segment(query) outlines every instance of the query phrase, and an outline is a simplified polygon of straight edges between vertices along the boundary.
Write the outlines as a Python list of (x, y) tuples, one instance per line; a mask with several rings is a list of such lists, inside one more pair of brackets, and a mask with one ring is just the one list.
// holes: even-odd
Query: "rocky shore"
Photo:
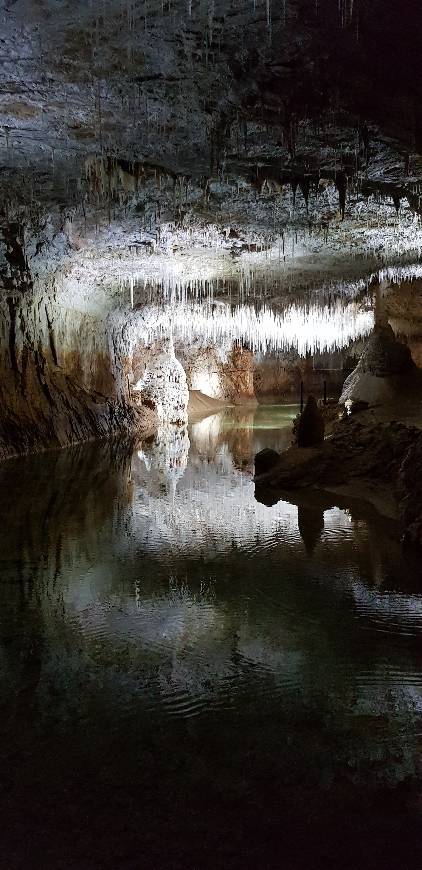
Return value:
[(271, 450), (271, 458), (265, 450), (255, 456), (255, 480), (257, 497), (268, 495), (272, 501), (275, 494), (309, 488), (346, 495), (370, 502), (384, 515), (397, 517), (401, 525), (403, 540), (411, 544), (422, 545), (422, 430), (399, 422), (369, 422), (365, 412), (357, 417), (345, 417), (337, 423), (332, 434), (321, 446), (301, 448), (295, 446), (280, 455)]

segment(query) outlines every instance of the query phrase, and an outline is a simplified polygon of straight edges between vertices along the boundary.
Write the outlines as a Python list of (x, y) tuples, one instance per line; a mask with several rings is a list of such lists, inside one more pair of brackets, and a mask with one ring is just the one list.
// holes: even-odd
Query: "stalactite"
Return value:
[(330, 304), (287, 305), (279, 314), (264, 306), (257, 308), (246, 305), (229, 306), (222, 303), (175, 303), (159, 308), (145, 309), (143, 313), (142, 328), (138, 338), (148, 345), (160, 338), (173, 334), (175, 340), (207, 346), (210, 342), (219, 346), (246, 345), (255, 352), (286, 351), (293, 349), (304, 357), (308, 352), (315, 353), (338, 350), (349, 345), (351, 341), (364, 337), (371, 332), (374, 322), (374, 312), (359, 304), (338, 299)]

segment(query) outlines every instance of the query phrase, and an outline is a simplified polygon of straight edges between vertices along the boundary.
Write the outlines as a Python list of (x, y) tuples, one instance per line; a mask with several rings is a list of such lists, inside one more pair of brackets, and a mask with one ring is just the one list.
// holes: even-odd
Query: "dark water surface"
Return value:
[(255, 499), (251, 457), (262, 446), (287, 447), (295, 408), (224, 411), (192, 425), (189, 432), (131, 449), (116, 441), (13, 461), (0, 465), (0, 868), (130, 868), (190, 870), (197, 868), (420, 868), (422, 861), (422, 579), (419, 562), (401, 554), (396, 528), (360, 505), (339, 507), (320, 497), (307, 495), (298, 505), (282, 501), (269, 508)]

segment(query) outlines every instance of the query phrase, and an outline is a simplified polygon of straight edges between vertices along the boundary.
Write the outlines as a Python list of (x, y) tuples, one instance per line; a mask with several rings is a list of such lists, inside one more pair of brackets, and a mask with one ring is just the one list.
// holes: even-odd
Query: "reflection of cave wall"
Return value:
[[(107, 538), (111, 533), (112, 519), (109, 515), (110, 502), (119, 511), (129, 504), (132, 498), (130, 465), (134, 442), (130, 439), (112, 439), (97, 445), (79, 445), (65, 451), (54, 451), (41, 456), (28, 456), (0, 464), (0, 514), (8, 520), (0, 526), (0, 551), (4, 560), (3, 579), (7, 576), (8, 565), (12, 570), (21, 559), (24, 568), (21, 581), (41, 579), (46, 573), (54, 575), (78, 558), (89, 561), (102, 529)], [(10, 511), (10, 495), (13, 491), (14, 510)], [(75, 550), (75, 542), (80, 539), (84, 545)]]

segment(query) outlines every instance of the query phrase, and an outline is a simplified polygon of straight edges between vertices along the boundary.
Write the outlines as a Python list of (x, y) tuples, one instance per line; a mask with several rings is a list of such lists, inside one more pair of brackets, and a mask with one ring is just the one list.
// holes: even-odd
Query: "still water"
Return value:
[(316, 494), (267, 506), (252, 482), (254, 452), (265, 446), (287, 448), (296, 407), (228, 410), (191, 424), (189, 430), (133, 446), (116, 441), (7, 462), (0, 467), (0, 866), (6, 868), (126, 868), (190, 870), (205, 868), (420, 868), (422, 862), (422, 579), (418, 561), (401, 554), (397, 529), (360, 504), (340, 504)]

